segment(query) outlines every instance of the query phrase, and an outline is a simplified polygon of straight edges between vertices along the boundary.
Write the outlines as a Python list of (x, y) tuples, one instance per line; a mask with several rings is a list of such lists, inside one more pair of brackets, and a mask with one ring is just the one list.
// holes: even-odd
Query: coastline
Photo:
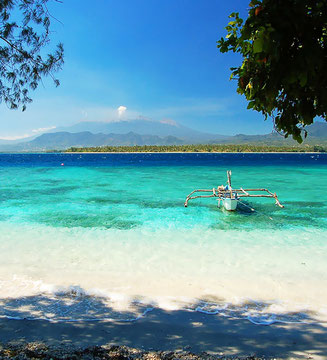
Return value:
[[(268, 326), (256, 325), (245, 319), (228, 318), (183, 311), (177, 311), (171, 312), (155, 309), (145, 317), (133, 322), (117, 322), (101, 321), (79, 322), (50, 322), (42, 320), (17, 320), (4, 318), (0, 318), (0, 343), (23, 346), (27, 343), (40, 343), (47, 346), (67, 349), (100, 346), (126, 346), (144, 351), (189, 352), (195, 354), (207, 353), (227, 357), (263, 356), (267, 358), (289, 359), (314, 359), (318, 360), (327, 358), (327, 323), (321, 323), (310, 324), (304, 323), (283, 324), (277, 323)], [(157, 353), (154, 359), (159, 358)], [(192, 356), (186, 356), (187, 360)]]
[(325, 154), (327, 153), (319, 152), (231, 152), (227, 151), (223, 152), (213, 152), (215, 151), (209, 152), (160, 152), (126, 152), (82, 152), (84, 151), (78, 152), (69, 152), (63, 151), (65, 152), (60, 152), (58, 153), (67, 154)]
[(315, 151), (317, 152), (303, 151), (260, 151), (262, 152), (254, 151), (234, 151), (236, 152), (228, 151), (212, 151), (208, 152), (202, 151), (197, 152), (185, 151), (161, 151), (163, 152), (151, 151), (113, 151), (111, 152), (107, 151), (103, 152), (95, 151), (94, 152), (90, 151), (64, 151), (66, 150), (50, 151), (46, 150), (42, 151), (37, 151), (5, 152), (0, 152), (0, 155), (23, 155), (40, 154), (44, 155), (49, 154), (49, 155), (54, 154), (207, 154), (205, 155), (212, 154), (309, 154), (326, 155), (327, 152), (323, 152)]

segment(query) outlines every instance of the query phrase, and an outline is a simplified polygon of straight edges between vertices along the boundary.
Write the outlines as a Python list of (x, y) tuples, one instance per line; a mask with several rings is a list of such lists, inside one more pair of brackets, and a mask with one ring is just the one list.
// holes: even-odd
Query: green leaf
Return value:
[(264, 41), (262, 37), (260, 37), (255, 40), (254, 39), (253, 46), (253, 52), (254, 54), (262, 52), (264, 44)]
[(255, 101), (250, 101), (247, 107), (247, 109), (252, 109), (254, 107), (255, 103)]
[(300, 81), (300, 84), (303, 88), (306, 85), (307, 81), (307, 74), (305, 71), (304, 73), (300, 73), (298, 77)]

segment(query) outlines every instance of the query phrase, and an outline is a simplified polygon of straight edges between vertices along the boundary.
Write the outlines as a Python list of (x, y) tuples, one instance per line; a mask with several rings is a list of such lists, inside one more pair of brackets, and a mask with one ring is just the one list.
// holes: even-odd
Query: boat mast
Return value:
[(227, 177), (229, 189), (231, 189), (231, 174), (232, 174), (231, 170), (228, 170), (227, 173)]

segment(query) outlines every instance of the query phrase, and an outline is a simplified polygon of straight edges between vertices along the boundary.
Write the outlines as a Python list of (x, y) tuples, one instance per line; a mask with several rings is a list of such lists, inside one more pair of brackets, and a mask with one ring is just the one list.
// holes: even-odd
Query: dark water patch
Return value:
[(254, 209), (252, 204), (251, 204), (247, 202), (243, 201), (239, 203), (238, 202), (237, 211), (238, 213), (247, 216), (255, 216), (258, 214), (254, 211), (256, 210), (251, 210)]
[(9, 215), (5, 214), (7, 215), (1, 214), (0, 215), (0, 222), (5, 221), (7, 221), (11, 219), (12, 218), (14, 217), (11, 215)]
[(144, 208), (155, 209), (159, 209), (178, 208), (182, 208), (183, 206), (183, 202), (175, 201), (171, 201), (161, 200), (155, 201), (145, 200), (140, 203), (140, 206)]
[[(236, 211), (232, 212), (224, 209), (223, 206), (218, 210), (221, 214), (215, 223), (210, 226), (211, 229), (228, 230), (247, 230), (251, 231), (254, 229), (280, 229), (286, 227), (287, 224), (282, 221), (281, 222), (279, 217), (275, 216), (275, 211), (269, 208), (265, 208), (263, 205), (259, 206), (248, 203), (239, 204)], [(254, 208), (254, 211), (250, 210)]]
[(252, 223), (246, 222), (223, 222), (215, 224), (210, 225), (209, 228), (212, 230), (222, 230), (226, 231), (235, 230), (240, 230), (248, 232), (252, 232), (254, 228), (257, 230), (259, 229), (264, 230), (270, 229), (272, 231), (277, 229), (281, 230), (286, 227), (283, 226), (279, 223), (272, 223), (261, 221), (257, 221), (259, 222), (250, 222)]
[(108, 224), (104, 224), (106, 225), (102, 226), (108, 229), (113, 229), (111, 228), (122, 230), (127, 230), (138, 227), (142, 225), (142, 222), (128, 220), (128, 221), (121, 219), (116, 219)]
[[(86, 203), (95, 203), (103, 205), (121, 204), (122, 201), (118, 199), (107, 198), (103, 197), (90, 197), (92, 198), (87, 198), (82, 200)], [(124, 202), (125, 204), (125, 201)]]
[(20, 201), (31, 198), (37, 201), (38, 196), (44, 196), (59, 195), (68, 193), (80, 188), (77, 186), (69, 186), (60, 186), (56, 187), (48, 186), (49, 187), (40, 186), (36, 188), (17, 188), (13, 190), (6, 190), (0, 192), (0, 201), (19, 199)]
[(298, 207), (302, 211), (311, 211), (307, 208), (323, 208), (326, 206), (326, 202), (320, 201), (285, 201), (284, 204), (288, 206), (294, 206)]
[[(161, 199), (156, 201), (146, 200), (141, 200), (137, 197), (133, 197), (129, 196), (128, 198), (122, 200), (121, 198), (116, 198), (95, 197), (83, 199), (84, 202), (89, 203), (95, 203), (103, 205), (121, 205), (122, 203), (125, 205), (135, 205), (141, 208), (158, 209), (179, 208), (183, 208), (184, 200), (178, 201), (169, 201)], [(205, 205), (201, 205), (197, 204), (197, 207), (208, 207)]]
[(12, 190), (6, 189), (2, 191), (0, 191), (0, 202), (5, 202), (10, 200), (21, 199), (22, 195), (20, 190)]
[(292, 225), (293, 226), (309, 227), (326, 228), (327, 224), (324, 227), (324, 225), (318, 217), (318, 219), (308, 215), (308, 216), (299, 215), (291, 214), (285, 214), (279, 219), (278, 220), (288, 226)]
[(23, 200), (21, 199), (19, 200), (15, 198), (16, 199), (6, 200), (8, 201), (3, 201), (1, 205), (2, 207), (8, 209), (23, 208), (29, 206), (34, 205), (38, 202), (31, 200)]
[(249, 218), (243, 215), (239, 217), (234, 217), (228, 214), (228, 218), (226, 218), (222, 221), (220, 221), (209, 226), (210, 229), (215, 230), (236, 230), (249, 231), (253, 231), (253, 229), (276, 229), (281, 227), (280, 224), (273, 221), (269, 221), (258, 216), (254, 219), (249, 220)]
[(56, 186), (58, 185), (62, 186), (63, 185), (63, 181), (60, 179), (55, 179), (47, 177), (48, 178), (38, 178), (37, 182), (40, 183), (42, 183), (42, 185), (52, 186)]
[(66, 194), (80, 188), (77, 186), (62, 186), (60, 187), (51, 187), (35, 190), (33, 190), (34, 194), (50, 196), (48, 195), (59, 195)]
[(63, 195), (73, 191), (80, 188), (78, 186), (74, 186), (46, 187), (41, 187), (41, 186), (37, 188), (21, 189), (19, 189), (15, 194), (15, 198), (24, 199), (28, 199), (32, 197), (33, 201), (37, 201), (38, 197), (42, 196)]
[(121, 198), (116, 198), (96, 197), (92, 197), (90, 198), (79, 199), (81, 200), (79, 201), (83, 203), (98, 204), (103, 206), (108, 205), (135, 205), (139, 206), (141, 201), (137, 198), (134, 199), (129, 197), (130, 198), (122, 200)]
[(127, 189), (121, 188), (123, 189), (113, 189), (112, 186), (114, 186), (110, 183), (89, 183), (84, 182), (83, 184), (84, 190), (89, 187), (90, 188), (93, 190), (94, 189), (98, 189), (102, 190), (99, 192), (103, 195), (102, 196), (113, 194), (117, 194), (121, 195), (127, 193), (125, 192), (129, 191), (128, 187)]
[(46, 174), (51, 173), (55, 170), (53, 168), (45, 167), (39, 167), (34, 169), (33, 168), (33, 173), (40, 174)]
[(103, 216), (96, 215), (70, 214), (58, 213), (46, 213), (30, 216), (29, 220), (54, 227), (65, 227), (70, 228), (74, 227), (91, 228), (96, 228), (119, 229), (124, 229), (128, 230), (136, 227), (142, 225), (142, 223), (137, 221), (128, 219), (124, 219), (110, 215), (101, 215)]

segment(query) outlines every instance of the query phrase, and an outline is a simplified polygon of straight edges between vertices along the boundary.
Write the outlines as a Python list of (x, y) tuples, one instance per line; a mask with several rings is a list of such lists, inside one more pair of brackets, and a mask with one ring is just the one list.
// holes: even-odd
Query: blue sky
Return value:
[(239, 133), (254, 134), (271, 132), (271, 121), (265, 121), (262, 115), (246, 109), (246, 101), (236, 93), (236, 84), (229, 80), (231, 66), (239, 65), (240, 59), (236, 54), (221, 54), (216, 47), (216, 41), (226, 34), (225, 28), (230, 13), (236, 10), (245, 16), (249, 1), (241, 0), (226, 2), (217, 0), (106, 0), (64, 0), (63, 4), (53, 2), (50, 6), (52, 14), (62, 22), (53, 22), (53, 42), (63, 41), (65, 49), (65, 68), (57, 75), (62, 85), (56, 89), (48, 79), (32, 94), (33, 102), (25, 112), (8, 110), (4, 104), (0, 104), (0, 137), (9, 139), (38, 134), (46, 129), (73, 124), (80, 121), (117, 121), (119, 106), (123, 111), (122, 119), (131, 119), (141, 117), (157, 120), (170, 119), (195, 129), (222, 134), (235, 134)]

